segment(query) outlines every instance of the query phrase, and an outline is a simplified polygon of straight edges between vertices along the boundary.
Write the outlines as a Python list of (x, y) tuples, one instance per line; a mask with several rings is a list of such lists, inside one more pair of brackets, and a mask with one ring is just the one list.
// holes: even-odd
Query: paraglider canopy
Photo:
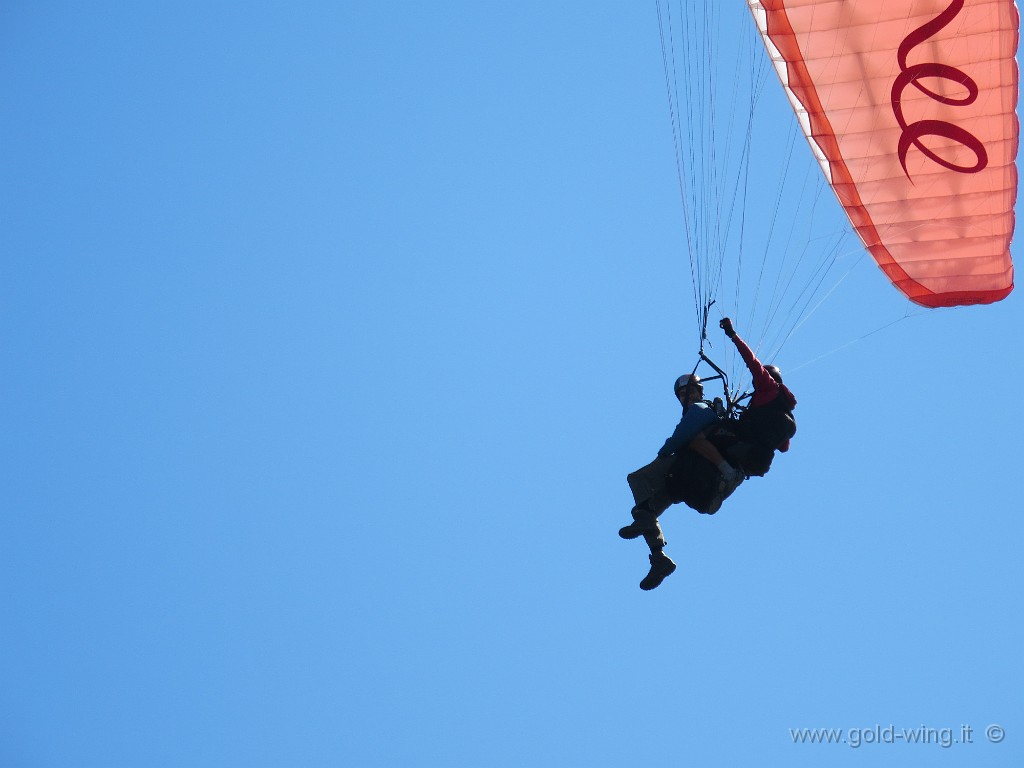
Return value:
[(1018, 97), (1017, 51), (1019, 16), (1013, 0), (747, 0), (805, 134), (830, 184), (866, 248), (893, 284), (914, 302), (929, 307), (987, 303), (1003, 299), (1014, 287), (1009, 248), (1013, 233), (1017, 179), (1016, 160), (1019, 126), (1015, 111)]

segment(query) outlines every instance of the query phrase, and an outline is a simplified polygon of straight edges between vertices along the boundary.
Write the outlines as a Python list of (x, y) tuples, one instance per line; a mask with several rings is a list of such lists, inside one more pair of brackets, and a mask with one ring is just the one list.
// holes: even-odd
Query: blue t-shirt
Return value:
[(658, 452), (659, 456), (671, 455), (681, 450), (699, 433), (719, 420), (718, 414), (705, 402), (696, 402), (683, 409), (683, 416), (673, 433)]

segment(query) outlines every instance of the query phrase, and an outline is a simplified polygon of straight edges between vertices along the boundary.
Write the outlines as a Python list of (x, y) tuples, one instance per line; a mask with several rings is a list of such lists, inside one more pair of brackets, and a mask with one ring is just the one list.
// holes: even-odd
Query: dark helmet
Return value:
[(783, 382), (782, 376), (779, 368), (773, 365), (765, 366), (765, 370), (777, 383), (782, 384)]

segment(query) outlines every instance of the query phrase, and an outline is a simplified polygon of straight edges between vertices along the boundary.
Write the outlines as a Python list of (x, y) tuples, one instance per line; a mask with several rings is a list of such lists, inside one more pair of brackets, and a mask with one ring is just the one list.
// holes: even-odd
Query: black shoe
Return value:
[(662, 553), (655, 555), (650, 555), (651, 570), (640, 583), (640, 589), (647, 591), (652, 590), (659, 586), (667, 576), (673, 573), (676, 569), (676, 564), (668, 557)]
[(645, 529), (635, 522), (619, 529), (618, 535), (623, 539), (630, 540), (640, 537), (643, 533)]
[(619, 529), (618, 535), (622, 538), (627, 540), (631, 540), (639, 537), (649, 530), (654, 530), (657, 523), (657, 518), (653, 517), (648, 513), (640, 511), (636, 506), (632, 511), (634, 522)]

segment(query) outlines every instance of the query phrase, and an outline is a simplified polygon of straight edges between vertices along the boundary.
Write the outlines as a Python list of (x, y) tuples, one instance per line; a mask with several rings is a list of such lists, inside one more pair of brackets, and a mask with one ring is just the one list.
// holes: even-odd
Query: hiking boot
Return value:
[(645, 527), (634, 521), (634, 522), (619, 529), (618, 534), (622, 539), (631, 540), (639, 537), (644, 534)]
[(654, 531), (657, 526), (657, 519), (646, 512), (634, 507), (632, 511), (634, 522), (619, 529), (618, 535), (623, 539), (630, 540), (640, 537), (647, 531)]
[(673, 573), (676, 569), (676, 564), (667, 556), (662, 553), (657, 554), (653, 554), (649, 556), (651, 567), (649, 572), (640, 583), (640, 589), (647, 591), (652, 590), (659, 586), (666, 577)]

